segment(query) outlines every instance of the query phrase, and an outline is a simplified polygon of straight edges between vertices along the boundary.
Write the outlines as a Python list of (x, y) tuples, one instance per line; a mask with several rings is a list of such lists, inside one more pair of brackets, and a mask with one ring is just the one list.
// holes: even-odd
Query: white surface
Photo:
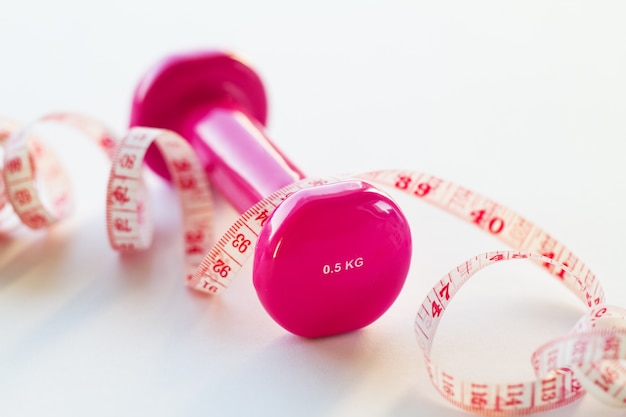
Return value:
[[(430, 172), (491, 196), (542, 226), (573, 249), (602, 278), (610, 303), (626, 306), (624, 201), (626, 170), (623, 162), (626, 104), (626, 7), (621, 2), (539, 1), (348, 2), (337, 4), (282, 2), (161, 2), (112, 0), (98, 3), (63, 0), (4, 2), (0, 16), (0, 114), (26, 122), (51, 111), (77, 110), (100, 118), (121, 134), (125, 128), (133, 86), (148, 67), (167, 53), (203, 47), (232, 49), (244, 55), (262, 74), (271, 98), (269, 136), (308, 173), (320, 174), (398, 167)], [(442, 401), (430, 384), (412, 330), (413, 314), (430, 285), (458, 263), (478, 253), (502, 247), (499, 242), (433, 208), (398, 196), (413, 226), (415, 254), (407, 284), (394, 306), (375, 324), (352, 334), (320, 340), (306, 340), (290, 335), (271, 321), (255, 297), (248, 266), (221, 300), (192, 293), (183, 285), (179, 221), (171, 190), (156, 180), (152, 185), (157, 217), (156, 239), (150, 252), (121, 258), (109, 248), (104, 227), (104, 186), (108, 169), (104, 158), (78, 139), (71, 146), (60, 139), (54, 142), (76, 179), (77, 209), (71, 220), (45, 233), (23, 233), (0, 242), (0, 416), (205, 416), (209, 415), (326, 416), (457, 416), (466, 414)], [(531, 375), (530, 352), (550, 337), (566, 332), (584, 309), (536, 266), (515, 263), (483, 272), (450, 306), (434, 354), (459, 374), (511, 382)], [(624, 415), (587, 397), (581, 403), (543, 415)], [(222, 230), (237, 214), (219, 200), (217, 232)]]

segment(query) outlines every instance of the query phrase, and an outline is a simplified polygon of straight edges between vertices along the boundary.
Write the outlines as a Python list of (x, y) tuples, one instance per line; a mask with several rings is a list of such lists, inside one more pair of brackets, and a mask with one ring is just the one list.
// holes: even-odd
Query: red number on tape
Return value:
[[(429, 375), (435, 388), (454, 405), (471, 412), (489, 415), (520, 415), (556, 408), (578, 399), (587, 391), (603, 402), (621, 406), (626, 406), (626, 367), (622, 362), (626, 356), (626, 310), (604, 304), (604, 292), (596, 276), (572, 252), (541, 229), (511, 210), (460, 186), (426, 174), (408, 171), (386, 170), (337, 177), (306, 179), (279, 190), (256, 204), (243, 214), (214, 245), (211, 239), (212, 203), (209, 185), (201, 164), (187, 141), (170, 131), (140, 127), (132, 128), (120, 142), (97, 121), (84, 116), (57, 113), (49, 115), (20, 130), (14, 122), (0, 120), (0, 144), (5, 148), (0, 180), (0, 231), (10, 230), (7, 219), (14, 212), (24, 224), (32, 228), (46, 228), (66, 215), (71, 202), (67, 177), (51, 150), (34, 136), (34, 128), (38, 123), (54, 121), (72, 125), (93, 140), (112, 160), (106, 196), (106, 223), (111, 246), (118, 251), (142, 250), (150, 246), (153, 231), (142, 168), (145, 155), (150, 146), (156, 146), (163, 156), (177, 191), (182, 211), (183, 234), (186, 283), (194, 289), (216, 295), (224, 291), (252, 254), (260, 231), (277, 205), (298, 190), (353, 178), (371, 181), (406, 193), (477, 225), (510, 246), (514, 250), (487, 253), (474, 257), (461, 264), (436, 283), (417, 311), (414, 326), (419, 344), (425, 355)], [(537, 379), (533, 381), (492, 384), (474, 381), (463, 381), (433, 364), (430, 354), (439, 323), (448, 305), (462, 286), (481, 269), (499, 262), (518, 259), (531, 259), (556, 277), (585, 304), (588, 310), (572, 332), (548, 342), (534, 352), (531, 360)], [(41, 198), (39, 179), (43, 179), (50, 197), (45, 201)]]

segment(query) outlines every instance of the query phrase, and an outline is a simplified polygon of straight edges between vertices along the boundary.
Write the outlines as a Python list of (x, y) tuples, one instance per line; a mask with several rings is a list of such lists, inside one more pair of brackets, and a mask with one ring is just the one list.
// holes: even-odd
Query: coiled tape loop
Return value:
[[(365, 180), (401, 191), (451, 213), (501, 240), (514, 250), (481, 254), (461, 264), (436, 283), (419, 307), (414, 325), (418, 342), (424, 353), (430, 377), (435, 387), (448, 401), (465, 410), (486, 415), (518, 415), (547, 410), (562, 406), (578, 399), (587, 391), (604, 403), (624, 407), (626, 402), (626, 310), (605, 304), (605, 294), (595, 274), (568, 249), (550, 235), (515, 212), (468, 189), (428, 174), (398, 170), (383, 170), (354, 175), (306, 179), (279, 190), (247, 210), (213, 246), (211, 240), (212, 206), (210, 188), (202, 166), (190, 145), (175, 133), (159, 129), (133, 127), (120, 142), (100, 123), (88, 117), (61, 113), (47, 116), (21, 129), (13, 122), (0, 119), (0, 142), (5, 149), (0, 188), (0, 230), (7, 230), (6, 214), (12, 208), (24, 224), (32, 228), (46, 228), (66, 215), (70, 206), (69, 182), (54, 154), (32, 134), (36, 124), (45, 121), (59, 121), (79, 129), (96, 142), (112, 160), (106, 195), (106, 223), (111, 246), (118, 251), (142, 250), (150, 246), (153, 231), (142, 168), (146, 150), (153, 144), (160, 149), (177, 190), (183, 218), (186, 283), (193, 289), (213, 294), (222, 293), (252, 254), (261, 229), (274, 209), (295, 191), (352, 178)], [(532, 381), (497, 384), (460, 380), (433, 363), (430, 356), (433, 341), (441, 318), (454, 295), (478, 271), (497, 262), (515, 259), (532, 260), (558, 279), (584, 303), (588, 311), (570, 333), (547, 342), (533, 353), (531, 360), (537, 379)], [(236, 236), (244, 231), (249, 243), (243, 251), (236, 244)], [(46, 192), (41, 191), (41, 182), (45, 182)]]

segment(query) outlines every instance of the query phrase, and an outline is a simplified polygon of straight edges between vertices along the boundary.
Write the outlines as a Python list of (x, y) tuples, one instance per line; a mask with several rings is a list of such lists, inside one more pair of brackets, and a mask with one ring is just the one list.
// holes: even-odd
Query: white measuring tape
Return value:
[(5, 123), (4, 131), (0, 124), (0, 140), (4, 148), (4, 161), (0, 188), (3, 192), (0, 196), (0, 209), (4, 212), (1, 217), (5, 221), (0, 223), (0, 231), (12, 230), (15, 223), (10, 220), (11, 215), (5, 212), (14, 213), (23, 224), (33, 229), (39, 229), (47, 227), (67, 216), (72, 208), (71, 182), (53, 151), (35, 136), (36, 126), (46, 122), (58, 122), (77, 129), (94, 142), (111, 158), (118, 142), (108, 129), (97, 120), (82, 115), (58, 113), (48, 115), (21, 129), (14, 123)]
[[(496, 416), (529, 414), (561, 407), (581, 398), (586, 390), (606, 404), (624, 407), (626, 399), (626, 369), (621, 361), (626, 355), (626, 310), (603, 304), (604, 294), (596, 278), (584, 267), (578, 269), (578, 273), (551, 258), (526, 252), (505, 251), (488, 253), (477, 256), (460, 265), (437, 283), (427, 296), (418, 310), (415, 322), (415, 331), (427, 363), (429, 376), (436, 389), (449, 401), (459, 407), (472, 412)], [(541, 263), (553, 271), (558, 271), (558, 277), (587, 305), (588, 311), (569, 334), (552, 340), (535, 351), (532, 356), (532, 363), (537, 379), (533, 381), (513, 382), (498, 384), (460, 380), (432, 362), (430, 356), (433, 340), (443, 314), (454, 295), (470, 277), (483, 268), (498, 262), (516, 259), (530, 259)]]
[[(0, 165), (0, 233), (9, 231), (15, 227), (15, 224), (10, 224), (13, 212), (7, 197), (4, 176), (4, 157)], [(3, 147), (6, 141), (9, 137), (18, 127), (18, 123), (7, 119), (0, 119), (0, 155), (4, 155)]]
[[(212, 247), (211, 238), (212, 207), (209, 185), (201, 165), (189, 144), (175, 133), (158, 129), (132, 128), (119, 143), (104, 129), (94, 129), (97, 125), (73, 116), (55, 115), (52, 119), (67, 122), (84, 130), (112, 155), (112, 165), (107, 188), (106, 219), (109, 238), (113, 248), (122, 252), (149, 248), (153, 229), (142, 177), (143, 158), (149, 146), (154, 143), (160, 149), (178, 192), (183, 218), (186, 284), (197, 290), (213, 294), (223, 292), (254, 251), (259, 233), (272, 212), (281, 202), (298, 190), (348, 179), (358, 179), (393, 188), (435, 205), (473, 224), (507, 244), (515, 251), (487, 253), (468, 260), (437, 282), (420, 307), (415, 320), (416, 335), (425, 355), (430, 377), (437, 390), (454, 405), (472, 412), (488, 415), (520, 415), (557, 408), (578, 399), (587, 391), (603, 402), (618, 406), (626, 405), (626, 367), (622, 364), (626, 354), (626, 310), (604, 304), (604, 292), (596, 276), (567, 248), (544, 231), (513, 211), (477, 193), (431, 175), (409, 171), (388, 170), (325, 178), (306, 179), (285, 187), (259, 202), (242, 214)], [(472, 275), (488, 265), (511, 259), (528, 259), (536, 262), (573, 292), (586, 305), (588, 312), (570, 333), (547, 343), (534, 353), (532, 359), (537, 381), (497, 384), (461, 381), (431, 362), (430, 352), (439, 322), (453, 296)], [(36, 173), (50, 172), (45, 158), (41, 169), (38, 165), (48, 150), (29, 149), (29, 128), (12, 132), (5, 141), (4, 180), (7, 200), (25, 224), (31, 227), (49, 226), (64, 215), (65, 203), (52, 199), (52, 209), (45, 205), (33, 185)], [(53, 181), (51, 195), (60, 198)], [(0, 142), (3, 130), (0, 124)]]
[(185, 275), (188, 281), (211, 246), (212, 202), (209, 185), (202, 166), (188, 142), (173, 132), (147, 128), (132, 128), (122, 141), (112, 165), (107, 188), (106, 220), (110, 243), (115, 250), (130, 251), (147, 249), (151, 243), (153, 228), (142, 175), (143, 160), (150, 145), (156, 143), (164, 158), (177, 191), (182, 213), (183, 229), (185, 244)]

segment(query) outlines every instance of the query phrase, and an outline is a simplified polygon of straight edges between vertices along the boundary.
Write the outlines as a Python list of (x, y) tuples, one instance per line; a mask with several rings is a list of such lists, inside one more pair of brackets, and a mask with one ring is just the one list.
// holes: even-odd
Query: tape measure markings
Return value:
[[(62, 198), (69, 190), (69, 180), (65, 174), (57, 168), (60, 163), (51, 150), (39, 144), (37, 153), (33, 151), (31, 144), (35, 141), (30, 138), (29, 128), (27, 127), (15, 133), (7, 139), (5, 147), (5, 164), (4, 177), (7, 190), (7, 197), (17, 215), (24, 224), (34, 229), (44, 227), (63, 217), (69, 208), (71, 200)], [(58, 201), (66, 203), (52, 206), (49, 202), (42, 201), (38, 185), (43, 185), (51, 196), (53, 201)], [(42, 181), (37, 180), (35, 172)]]
[(0, 150), (2, 153), (2, 160), (0, 164), (0, 233), (8, 231), (7, 224), (13, 211), (9, 210), (10, 206), (7, 199), (6, 188), (4, 184), (4, 152), (3, 148), (6, 141), (13, 132), (18, 129), (19, 125), (18, 123), (10, 119), (0, 118)]
[(109, 240), (115, 250), (126, 251), (147, 249), (151, 243), (154, 227), (151, 217), (143, 174), (143, 162), (147, 150), (153, 143), (159, 148), (172, 177), (180, 204), (182, 217), (185, 260), (185, 276), (189, 279), (211, 246), (212, 208), (212, 200), (209, 185), (202, 166), (190, 145), (182, 138), (173, 132), (157, 129), (136, 127), (131, 129), (123, 139), (113, 159), (107, 187), (106, 221)]
[[(110, 131), (91, 119), (79, 115), (51, 114), (22, 129), (0, 123), (0, 143), (4, 142), (5, 154), (0, 185), (0, 209), (5, 212), (9, 202), (21, 221), (33, 228), (48, 226), (64, 216), (69, 206), (68, 178), (53, 153), (33, 137), (34, 126), (41, 121), (58, 121), (74, 126), (93, 139), (113, 160), (107, 188), (107, 231), (112, 247), (119, 251), (139, 250), (149, 247), (152, 238), (153, 226), (142, 169), (145, 152), (153, 143), (159, 148), (169, 170), (179, 198), (183, 220), (186, 283), (196, 290), (217, 294), (225, 290), (253, 252), (260, 231), (275, 208), (296, 191), (351, 178), (375, 182), (424, 200), (476, 226), (516, 250), (487, 253), (468, 260), (439, 280), (427, 295), (417, 312), (414, 326), (418, 341), (424, 352), (428, 371), (435, 388), (450, 402), (468, 411), (489, 415), (516, 415), (556, 408), (580, 398), (587, 391), (606, 403), (623, 406), (626, 402), (626, 368), (619, 361), (626, 357), (626, 310), (604, 304), (604, 292), (595, 274), (566, 247), (544, 231), (513, 211), (477, 193), (429, 174), (400, 170), (382, 170), (360, 174), (302, 180), (279, 190), (251, 207), (211, 246), (212, 201), (208, 182), (202, 166), (190, 145), (175, 133), (159, 129), (132, 128), (119, 144)], [(537, 263), (557, 278), (590, 309), (571, 333), (548, 342), (533, 353), (532, 361), (538, 380), (520, 383), (496, 384), (461, 381), (432, 363), (429, 355), (438, 325), (451, 300), (465, 282), (484, 267), (509, 259), (528, 259)], [(41, 180), (46, 181), (49, 200), (42, 199), (39, 189)]]
[(13, 120), (2, 118), (0, 118), (0, 202), (0, 234), (8, 233), (19, 227), (19, 221), (8, 200), (4, 178), (4, 170), (5, 166), (4, 159), (4, 146), (7, 139), (13, 132), (19, 128), (19, 124)]
[[(322, 179), (306, 179), (283, 188), (255, 205), (238, 219), (212, 249), (190, 283), (195, 288), (202, 291), (217, 293), (222, 292), (217, 288), (213, 288), (210, 283), (219, 282), (225, 283), (221, 288), (225, 289), (230, 282), (229, 276), (234, 276), (249, 256), (240, 256), (231, 250), (233, 235), (240, 233), (241, 223), (251, 227), (257, 227), (257, 234), (261, 226), (257, 222), (251, 221), (252, 217), (264, 212), (264, 220), (278, 204), (296, 190), (349, 178), (368, 180), (397, 189), (424, 200), (476, 225), (480, 228), (497, 237), (509, 246), (520, 250), (543, 253), (559, 260), (565, 257), (563, 264), (578, 266), (577, 258), (542, 230), (511, 210), (503, 207), (489, 199), (457, 185), (424, 173), (395, 170), (385, 170), (356, 175), (347, 175)], [(545, 242), (551, 242), (552, 252), (546, 253)], [(226, 258), (233, 258), (237, 260), (237, 265), (229, 265)], [(560, 270), (550, 271), (558, 276), (564, 273)], [(251, 241), (250, 248), (255, 245), (256, 241), (247, 237)], [(537, 242), (544, 242), (539, 248)], [(588, 279), (595, 280), (593, 275)], [(507, 226), (514, 225), (513, 229)]]
[[(545, 348), (533, 354), (533, 361), (541, 363), (537, 370), (547, 370), (534, 381), (505, 384), (491, 384), (461, 381), (433, 364), (429, 356), (433, 338), (440, 319), (453, 296), (468, 279), (483, 268), (494, 263), (511, 259), (529, 259), (557, 278), (592, 311), (605, 300), (604, 292), (595, 274), (566, 247), (540, 228), (513, 211), (483, 196), (455, 184), (424, 173), (396, 170), (384, 170), (320, 180), (305, 179), (282, 189), (256, 204), (237, 219), (202, 261), (189, 284), (197, 290), (217, 294), (225, 290), (241, 267), (249, 257), (259, 230), (274, 208), (296, 190), (350, 178), (360, 179), (391, 187), (428, 202), (474, 225), (518, 251), (492, 252), (466, 261), (437, 282), (417, 311), (414, 327), (418, 340), (423, 347), (430, 376), (435, 387), (448, 401), (468, 411), (489, 415), (520, 415), (557, 408), (581, 398), (587, 389), (603, 402), (620, 403), (620, 399), (606, 398), (606, 394), (597, 392), (595, 381), (607, 380), (603, 356), (598, 356), (592, 350), (584, 352), (586, 362), (573, 373), (571, 358), (564, 354), (558, 360), (571, 368), (558, 369)], [(564, 345), (559, 348), (566, 352), (572, 351), (572, 345), (583, 340), (590, 346), (603, 343), (596, 339), (622, 332), (626, 314), (618, 315), (622, 326), (602, 332), (581, 332), (562, 338)], [(242, 254), (235, 253), (236, 243), (245, 239), (247, 244)], [(255, 232), (251, 235), (242, 232), (245, 228)], [(580, 375), (593, 375), (587, 376), (582, 384)], [(623, 381), (626, 385), (626, 370)], [(612, 375), (617, 373), (611, 368)]]
[(100, 149), (102, 149), (111, 160), (114, 157), (119, 141), (116, 136), (108, 127), (97, 120), (81, 114), (73, 113), (51, 113), (42, 117), (39, 121), (56, 121), (71, 126), (80, 131), (86, 136), (94, 141)]
[(93, 141), (110, 156), (117, 144), (114, 135), (98, 121), (82, 115), (72, 114), (50, 114), (20, 129), (13, 131), (4, 141), (4, 164), (3, 175), (6, 198), (23, 224), (33, 229), (37, 229), (49, 226), (67, 215), (71, 209), (72, 201), (70, 189), (70, 180), (54, 152), (35, 137), (34, 132), (38, 124), (46, 122), (58, 122), (75, 128)]
[(225, 232), (204, 258), (194, 273), (192, 279), (188, 281), (189, 286), (199, 291), (215, 294), (220, 294), (229, 286), (232, 280), (252, 254), (256, 245), (258, 236), (270, 213), (283, 201), (296, 191), (303, 189), (339, 181), (339, 178), (329, 177), (324, 179), (310, 178), (289, 185), (277, 191), (254, 205), (240, 216)]
[[(544, 411), (565, 405), (580, 398), (586, 390), (605, 403), (624, 406), (626, 395), (622, 388), (626, 385), (626, 369), (620, 366), (619, 371), (611, 367), (610, 379), (606, 377), (606, 359), (613, 360), (626, 357), (626, 329), (624, 325), (626, 311), (613, 306), (599, 305), (604, 299), (603, 291), (596, 282), (595, 290), (587, 288), (584, 280), (578, 276), (568, 267), (550, 258), (530, 253), (506, 251), (489, 253), (475, 257), (460, 265), (443, 279), (429, 292), (416, 315), (415, 328), (418, 341), (424, 352), (429, 375), (435, 387), (448, 401), (465, 410), (486, 415), (518, 415)], [(571, 282), (570, 289), (577, 289), (589, 310), (582, 320), (586, 325), (577, 325), (572, 333), (549, 342), (533, 353), (532, 361), (538, 381), (508, 384), (491, 384), (461, 381), (432, 363), (430, 352), (437, 327), (450, 301), (468, 279), (483, 268), (498, 262), (513, 259), (530, 259), (540, 263), (548, 263), (566, 271), (565, 279)], [(619, 326), (593, 330), (598, 322), (598, 312), (609, 317), (618, 318)], [(611, 350), (599, 348), (606, 345), (610, 341)], [(597, 303), (588, 304), (588, 299), (596, 299)], [(445, 284), (445, 296), (440, 287)], [(441, 303), (435, 306), (435, 298)], [(611, 392), (613, 385), (618, 387)]]
[[(567, 266), (581, 276), (592, 287), (597, 281), (596, 277), (571, 251), (540, 228), (513, 211), (492, 201), (485, 197), (448, 182), (444, 182), (448, 191), (443, 193), (437, 193), (436, 187), (418, 197), (457, 216), (477, 226), (481, 229), (497, 238), (511, 248), (526, 252), (536, 253), (558, 261), (557, 266), (547, 262), (542, 262), (543, 266), (553, 274), (562, 280), (566, 272), (559, 265)], [(418, 182), (412, 179), (424, 178), (424, 174), (402, 171), (391, 170), (383, 172), (367, 173), (360, 178), (374, 178), (377, 182), (388, 186), (392, 184), (395, 188), (416, 196), (412, 189), (402, 187), (403, 182), (398, 180), (394, 182), (394, 178), (410, 178), (409, 182)], [(465, 196), (462, 202), (455, 197), (459, 195)], [(456, 190), (462, 190), (461, 194)]]

